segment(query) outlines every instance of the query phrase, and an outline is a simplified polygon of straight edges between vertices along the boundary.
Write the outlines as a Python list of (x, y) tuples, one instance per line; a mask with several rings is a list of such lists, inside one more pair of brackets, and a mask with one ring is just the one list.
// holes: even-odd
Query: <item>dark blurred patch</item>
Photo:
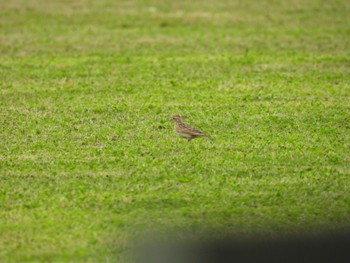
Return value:
[(341, 262), (350, 262), (350, 232), (337, 233), (314, 235), (292, 236), (280, 238), (259, 238), (253, 239), (241, 238), (228, 238), (211, 240), (207, 239), (200, 241), (164, 242), (159, 242), (151, 244), (147, 244), (140, 247), (137, 252), (137, 263), (223, 263), (231, 262), (240, 263), (293, 263), (315, 263), (332, 262), (336, 263)]

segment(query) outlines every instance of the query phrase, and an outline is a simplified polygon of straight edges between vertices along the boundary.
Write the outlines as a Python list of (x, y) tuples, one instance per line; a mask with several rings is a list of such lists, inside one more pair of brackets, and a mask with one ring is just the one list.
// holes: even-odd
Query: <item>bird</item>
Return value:
[(177, 115), (171, 116), (174, 123), (175, 132), (181, 137), (188, 140), (189, 141), (198, 137), (202, 137), (207, 139), (213, 141), (213, 139), (207, 135), (200, 131), (182, 122), (182, 120), (181, 116)]

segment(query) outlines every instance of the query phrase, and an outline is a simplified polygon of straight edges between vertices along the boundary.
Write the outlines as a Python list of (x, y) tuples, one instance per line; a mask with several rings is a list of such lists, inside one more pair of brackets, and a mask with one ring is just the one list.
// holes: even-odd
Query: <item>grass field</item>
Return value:
[[(237, 1), (156, 1), (76, 0), (72, 1), (0, 0), (0, 246), (0, 262), (110, 262), (128, 246), (129, 236), (136, 235), (143, 226), (176, 227), (193, 230), (208, 226), (235, 233), (262, 231), (272, 235), (283, 232), (333, 229), (347, 225), (350, 219), (350, 4), (347, 0)], [(174, 114), (186, 116), (185, 121), (215, 138), (215, 143), (201, 139), (188, 142), (175, 135), (170, 117)]]

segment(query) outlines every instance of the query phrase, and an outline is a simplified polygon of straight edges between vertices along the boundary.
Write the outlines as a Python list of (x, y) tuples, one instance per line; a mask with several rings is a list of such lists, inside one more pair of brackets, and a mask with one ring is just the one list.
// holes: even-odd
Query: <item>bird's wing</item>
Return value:
[(189, 133), (194, 135), (201, 136), (207, 136), (204, 133), (188, 125), (184, 124), (183, 127), (184, 130)]

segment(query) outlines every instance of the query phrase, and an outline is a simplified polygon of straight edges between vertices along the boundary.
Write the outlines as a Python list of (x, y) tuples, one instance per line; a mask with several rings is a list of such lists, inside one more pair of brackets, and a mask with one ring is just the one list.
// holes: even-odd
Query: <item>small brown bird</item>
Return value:
[(202, 132), (193, 128), (190, 126), (182, 122), (182, 120), (180, 116), (178, 115), (174, 115), (172, 118), (173, 121), (174, 119), (174, 125), (176, 133), (180, 136), (188, 140), (189, 141), (198, 137), (203, 137), (212, 141), (213, 141), (213, 139)]

